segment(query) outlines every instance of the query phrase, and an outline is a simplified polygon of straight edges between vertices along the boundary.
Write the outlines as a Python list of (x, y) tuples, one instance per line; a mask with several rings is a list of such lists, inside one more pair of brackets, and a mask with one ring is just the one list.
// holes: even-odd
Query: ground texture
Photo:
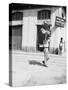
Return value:
[(62, 56), (58, 55), (53, 55), (49, 54), (49, 58), (50, 58), (47, 63), (48, 67), (46, 67), (42, 65), (42, 61), (44, 58), (44, 57), (43, 53), (32, 53), (17, 51), (13, 51), (12, 56), (12, 66), (13, 64), (12, 69), (13, 74), (12, 72), (13, 78), (13, 86), (29, 86), (42, 85), (46, 85), (61, 84), (66, 83), (66, 57), (64, 53)]

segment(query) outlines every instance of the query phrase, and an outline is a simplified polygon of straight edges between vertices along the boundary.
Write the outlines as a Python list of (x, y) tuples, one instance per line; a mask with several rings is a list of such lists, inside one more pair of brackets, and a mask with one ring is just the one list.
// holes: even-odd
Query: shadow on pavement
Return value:
[(30, 59), (29, 64), (33, 65), (37, 65), (46, 67), (49, 67), (35, 60), (31, 60)]
[(10, 86), (9, 83), (5, 83), (5, 85)]

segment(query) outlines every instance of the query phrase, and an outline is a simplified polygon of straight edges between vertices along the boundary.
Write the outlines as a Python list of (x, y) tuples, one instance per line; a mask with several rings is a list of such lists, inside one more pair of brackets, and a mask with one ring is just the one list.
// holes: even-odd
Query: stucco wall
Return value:
[(23, 17), (23, 36), (22, 43), (22, 47), (36, 47), (36, 36), (37, 30), (36, 32), (37, 28), (36, 26), (37, 18), (37, 12), (33, 10), (26, 10), (25, 12), (24, 10)]
[(51, 29), (52, 33), (50, 41), (50, 45), (51, 49), (52, 47), (56, 47), (55, 48), (59, 46), (59, 44), (61, 33), (61, 29), (63, 28), (57, 27), (55, 26), (55, 22), (56, 16), (62, 17), (61, 16), (62, 9), (60, 8), (56, 8), (54, 9), (53, 7), (51, 14), (51, 22), (52, 26)]

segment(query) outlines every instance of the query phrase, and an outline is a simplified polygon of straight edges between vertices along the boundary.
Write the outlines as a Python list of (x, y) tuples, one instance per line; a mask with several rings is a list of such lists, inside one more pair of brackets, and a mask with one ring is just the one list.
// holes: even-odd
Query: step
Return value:
[[(15, 54), (19, 55), (23, 55), (21, 54), (25, 55), (38, 56), (44, 56), (44, 53), (42, 52), (29, 52), (17, 51), (12, 51), (12, 55), (13, 53), (15, 56)], [(63, 55), (61, 56), (61, 55), (49, 54), (51, 57), (60, 57), (60, 58), (63, 57), (65, 58), (67, 56)], [(10, 54), (11, 52), (11, 51), (9, 52)]]

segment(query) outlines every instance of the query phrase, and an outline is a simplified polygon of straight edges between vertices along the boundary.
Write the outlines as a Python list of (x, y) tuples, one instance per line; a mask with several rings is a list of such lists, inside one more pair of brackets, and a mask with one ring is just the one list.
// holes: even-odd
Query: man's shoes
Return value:
[(42, 61), (43, 64), (45, 64), (45, 61)]
[(43, 66), (48, 67), (45, 63), (45, 61), (42, 61), (43, 65)]

